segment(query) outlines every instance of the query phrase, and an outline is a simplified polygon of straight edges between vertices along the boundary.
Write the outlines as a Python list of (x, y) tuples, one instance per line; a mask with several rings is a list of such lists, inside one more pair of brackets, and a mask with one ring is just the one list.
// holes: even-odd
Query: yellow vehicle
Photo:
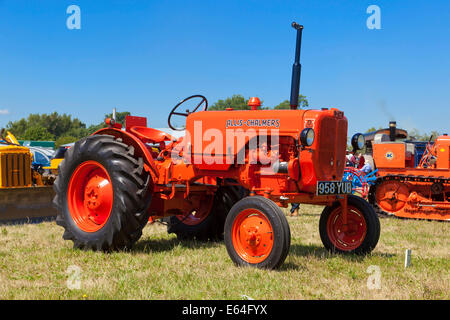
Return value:
[(43, 167), (43, 169), (48, 170), (52, 175), (56, 176), (58, 172), (58, 168), (60, 164), (64, 159), (65, 152), (74, 144), (70, 143), (59, 147), (51, 160), (50, 159), (51, 163), (49, 167)]
[(20, 145), (14, 135), (3, 129), (0, 133), (1, 137), (0, 142), (0, 223), (27, 220), (32, 221), (38, 219), (54, 217), (56, 213), (52, 205), (52, 199), (54, 195), (54, 191), (47, 178), (37, 171), (32, 169), (33, 156), (29, 148)]

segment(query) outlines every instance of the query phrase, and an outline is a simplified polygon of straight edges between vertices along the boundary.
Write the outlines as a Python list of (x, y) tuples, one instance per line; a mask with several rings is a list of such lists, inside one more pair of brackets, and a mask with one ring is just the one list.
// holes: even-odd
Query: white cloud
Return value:
[(8, 115), (9, 114), (9, 110), (7, 109), (0, 109), (0, 115)]

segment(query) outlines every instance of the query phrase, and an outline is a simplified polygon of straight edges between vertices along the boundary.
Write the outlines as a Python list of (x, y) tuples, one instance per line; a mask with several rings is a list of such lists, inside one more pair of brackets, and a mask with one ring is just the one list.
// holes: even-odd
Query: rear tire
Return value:
[(207, 217), (198, 224), (188, 224), (183, 222), (183, 218), (176, 216), (172, 216), (168, 218), (168, 225), (167, 229), (169, 234), (172, 233), (176, 234), (178, 239), (181, 240), (216, 241), (223, 240), (224, 236), (224, 226), (226, 217), (234, 204), (242, 197), (240, 187), (232, 186), (228, 186), (224, 187), (219, 187), (214, 196), (212, 207)]
[(239, 266), (249, 266), (264, 269), (275, 269), (280, 267), (286, 258), (290, 247), (290, 229), (284, 214), (278, 206), (272, 201), (266, 198), (259, 196), (251, 196), (243, 199), (234, 205), (226, 219), (225, 226), (225, 242), (227, 250), (232, 261)]
[(336, 202), (331, 206), (327, 206), (323, 211), (320, 218), (319, 226), (320, 236), (325, 248), (332, 252), (341, 253), (366, 254), (370, 253), (377, 245), (380, 235), (380, 224), (379, 219), (373, 208), (363, 199), (353, 195), (348, 195), (348, 229), (345, 231), (342, 224), (341, 206), (340, 202)]
[[(76, 248), (108, 251), (113, 250), (128, 249), (142, 236), (142, 230), (149, 218), (147, 207), (151, 195), (147, 190), (151, 183), (150, 177), (143, 169), (143, 160), (134, 158), (134, 148), (122, 143), (120, 139), (105, 135), (95, 135), (80, 140), (66, 152), (65, 158), (59, 166), (59, 173), (54, 185), (56, 195), (53, 201), (58, 211), (56, 223), (65, 229), (63, 239), (72, 240)], [(105, 214), (102, 219), (97, 213), (95, 205), (102, 207), (102, 195), (99, 190), (109, 184), (110, 186), (110, 200), (104, 196), (104, 201), (109, 207), (104, 210)], [(99, 200), (100, 205), (94, 203), (94, 210), (90, 201), (90, 190), (97, 190), (92, 199)], [(98, 173), (106, 178), (96, 185), (93, 175), (98, 178)]]

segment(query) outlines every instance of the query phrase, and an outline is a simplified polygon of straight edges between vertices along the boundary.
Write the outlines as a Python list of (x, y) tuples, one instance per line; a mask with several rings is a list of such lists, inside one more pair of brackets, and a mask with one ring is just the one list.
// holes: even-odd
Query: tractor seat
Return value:
[(174, 137), (162, 131), (156, 129), (140, 126), (135, 126), (130, 128), (130, 132), (137, 136), (140, 139), (145, 142), (162, 143), (160, 142), (169, 141), (173, 141)]

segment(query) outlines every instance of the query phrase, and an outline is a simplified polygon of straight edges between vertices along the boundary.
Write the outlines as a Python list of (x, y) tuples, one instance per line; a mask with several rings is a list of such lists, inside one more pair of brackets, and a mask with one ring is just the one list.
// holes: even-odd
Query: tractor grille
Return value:
[(0, 187), (24, 187), (31, 186), (31, 158), (29, 153), (13, 153), (9, 152), (7, 153), (1, 153), (1, 182)]
[(320, 167), (322, 177), (329, 179), (340, 179), (343, 175), (345, 164), (345, 155), (347, 144), (347, 122), (343, 119), (339, 119), (330, 117), (328, 118), (324, 118), (321, 125), (318, 150)]

